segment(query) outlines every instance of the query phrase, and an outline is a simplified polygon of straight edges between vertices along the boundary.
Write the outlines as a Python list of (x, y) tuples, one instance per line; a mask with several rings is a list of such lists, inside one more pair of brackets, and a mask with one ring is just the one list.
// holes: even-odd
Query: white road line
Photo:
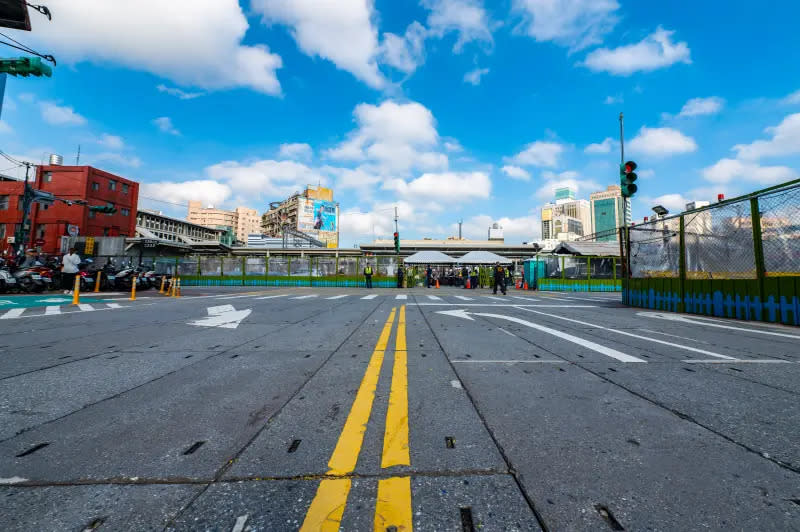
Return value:
[(45, 310), (45, 315), (57, 315), (61, 313), (61, 310), (60, 306), (47, 306)]
[(377, 297), (377, 294), (372, 294), (365, 296), (360, 299), (364, 300), (369, 300), (373, 299)]
[(500, 363), (505, 364), (528, 363), (547, 363), (558, 364), (569, 363), (565, 360), (452, 360), (453, 363)]
[(484, 296), (486, 297), (493, 300), (498, 300), (502, 301), (506, 300), (506, 298), (494, 296)]
[[(258, 293), (250, 293), (252, 294), (237, 295), (233, 296), (229, 295), (216, 296), (217, 299), (227, 300), (228, 299), (234, 299), (241, 298), (254, 297), (260, 294)], [(277, 297), (275, 296), (270, 296), (273, 297)]]
[(600, 329), (635, 338), (641, 339), (646, 341), (665, 345), (703, 354), (721, 359), (735, 360), (735, 357), (731, 357), (692, 347), (656, 339), (644, 336), (634, 334), (598, 325), (583, 321), (543, 312), (538, 311), (526, 308), (520, 308), (522, 310), (543, 315)]
[(654, 334), (658, 334), (686, 340), (697, 342), (697, 343), (708, 344), (708, 342), (703, 341), (686, 337), (676, 335), (647, 329), (639, 328), (640, 331), (649, 333)]
[(495, 307), (525, 307), (548, 308), (599, 308), (598, 305), (586, 305), (564, 304), (530, 304), (508, 303), (414, 303), (419, 306), (447, 306), (468, 307), (472, 306)]
[(516, 335), (502, 328), (499, 328), (497, 329), (504, 333), (511, 336), (516, 337)]
[(454, 296), (455, 298), (466, 301), (471, 301), (474, 299), (469, 297), (463, 296)]
[(96, 309), (89, 304), (79, 304), (78, 306), (81, 311), (93, 311)]
[(338, 295), (325, 298), (325, 299), (330, 300), (334, 300), (344, 298), (349, 296), (346, 294), (342, 295)]
[(293, 297), (289, 299), (293, 299), (298, 300), (311, 298), (315, 298), (318, 296), (315, 294), (311, 294), (313, 295), (308, 295)]
[(248, 518), (248, 515), (241, 515), (243, 516), (238, 516), (231, 532), (241, 532), (243, 531)]
[(107, 306), (108, 308), (113, 309), (121, 308), (121, 305), (116, 303), (108, 303)]
[(271, 299), (275, 298), (284, 297), (290, 294), (281, 294), (279, 295), (273, 295), (267, 296), (257, 297), (254, 299), (261, 300)]
[(433, 295), (427, 295), (427, 298), (431, 300), (441, 300), (441, 297)]
[(800, 341), (800, 335), (788, 334), (747, 328), (743, 328), (739, 326), (730, 326), (712, 322), (710, 319), (696, 318), (704, 320), (701, 323), (684, 316), (678, 315), (672, 315), (654, 312), (638, 312), (637, 315), (662, 319), (695, 325), (705, 327), (713, 327), (734, 330), (740, 332), (750, 332), (760, 334), (782, 337), (791, 338)]
[(516, 296), (510, 296), (513, 298), (528, 301), (540, 301), (539, 299), (530, 297)]
[[(506, 320), (561, 338), (567, 341), (584, 347), (623, 362), (633, 362), (646, 363), (645, 360), (635, 357), (586, 339), (555, 329), (554, 329), (513, 316), (485, 313), (474, 313), (476, 315)], [(444, 311), (450, 313), (455, 313), (459, 311)]]
[(791, 364), (795, 362), (792, 361), (781, 360), (773, 359), (764, 359), (760, 360), (754, 359), (745, 359), (723, 360), (710, 360), (690, 359), (681, 361), (685, 363), (696, 364), (725, 364), (748, 363), (780, 364), (785, 363)]
[(16, 309), (11, 309), (1, 316), (0, 315), (0, 319), (11, 319), (16, 318), (20, 316), (24, 313), (26, 309), (24, 308), (14, 308)]
[(407, 297), (409, 297), (405, 294), (400, 294), (395, 297), (396, 300), (407, 300)]

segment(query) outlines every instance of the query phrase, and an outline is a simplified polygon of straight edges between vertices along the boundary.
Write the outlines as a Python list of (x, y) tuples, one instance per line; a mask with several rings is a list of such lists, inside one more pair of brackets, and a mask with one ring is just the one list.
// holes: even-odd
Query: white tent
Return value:
[(452, 264), (456, 262), (456, 260), (442, 252), (429, 250), (418, 252), (404, 259), (404, 264), (430, 264), (434, 265), (447, 264)]
[(492, 265), (496, 263), (505, 264), (510, 264), (513, 262), (509, 259), (488, 251), (478, 250), (480, 251), (472, 251), (467, 253), (456, 261), (461, 264)]

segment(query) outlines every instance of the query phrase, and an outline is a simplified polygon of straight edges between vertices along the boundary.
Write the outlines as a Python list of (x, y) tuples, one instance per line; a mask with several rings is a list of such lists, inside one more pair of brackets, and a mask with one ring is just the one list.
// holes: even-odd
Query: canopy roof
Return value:
[(452, 264), (456, 262), (456, 260), (442, 252), (430, 250), (418, 252), (404, 259), (404, 264)]
[(511, 264), (512, 260), (488, 251), (480, 250), (478, 251), (470, 251), (456, 261), (460, 264), (493, 264), (497, 263), (504, 264)]
[(555, 254), (567, 254), (589, 256), (620, 256), (620, 247), (619, 242), (586, 242), (564, 241), (557, 245), (552, 252)]

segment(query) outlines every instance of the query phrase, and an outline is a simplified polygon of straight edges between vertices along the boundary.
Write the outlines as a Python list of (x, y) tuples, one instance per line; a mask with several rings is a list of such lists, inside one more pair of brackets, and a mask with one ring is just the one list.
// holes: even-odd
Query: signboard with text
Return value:
[(333, 242), (334, 246), (338, 245), (338, 220), (339, 210), (338, 206), (335, 202), (320, 199), (300, 198), (298, 206), (297, 229), (329, 244)]

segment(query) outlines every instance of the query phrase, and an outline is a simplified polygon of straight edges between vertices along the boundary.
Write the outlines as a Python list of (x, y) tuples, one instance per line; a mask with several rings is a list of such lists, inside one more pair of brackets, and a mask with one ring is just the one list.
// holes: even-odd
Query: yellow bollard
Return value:
[(159, 294), (165, 294), (165, 290), (166, 277), (162, 276), (162, 282), (160, 287)]
[(181, 281), (179, 277), (177, 280), (177, 297), (180, 297), (181, 295)]
[(132, 285), (130, 301), (135, 301), (136, 299), (136, 286), (138, 277), (133, 275), (132, 280)]
[(170, 297), (177, 297), (177, 291), (176, 293), (177, 287), (177, 278), (173, 276), (170, 280), (170, 288), (169, 293), (170, 291)]
[(74, 283), (73, 292), (73, 298), (72, 305), (79, 305), (80, 291), (80, 275), (76, 274)]
[(94, 292), (96, 293), (100, 291), (100, 285), (101, 281), (102, 271), (98, 270), (96, 273)]

